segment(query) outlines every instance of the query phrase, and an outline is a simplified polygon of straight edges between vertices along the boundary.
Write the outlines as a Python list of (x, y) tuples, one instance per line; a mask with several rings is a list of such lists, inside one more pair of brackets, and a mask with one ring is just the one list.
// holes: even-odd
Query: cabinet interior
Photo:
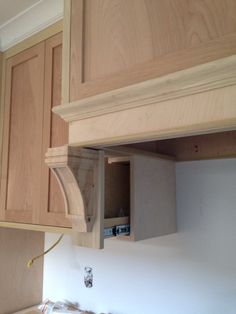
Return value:
[(105, 160), (105, 201), (104, 199), (105, 205), (105, 218), (121, 217), (130, 216), (130, 160), (127, 158), (106, 157)]
[(184, 161), (197, 160), (225, 158), (232, 158), (236, 156), (236, 129), (231, 131), (219, 132), (215, 133), (199, 135), (168, 139), (136, 143), (125, 145), (125, 147), (130, 148), (138, 149), (144, 151), (159, 154), (163, 154), (175, 159), (175, 161)]

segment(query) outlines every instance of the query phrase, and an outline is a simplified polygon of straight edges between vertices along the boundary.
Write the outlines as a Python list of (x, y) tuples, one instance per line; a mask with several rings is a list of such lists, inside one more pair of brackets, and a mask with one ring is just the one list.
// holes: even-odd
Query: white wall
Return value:
[[(84, 308), (93, 310), (97, 312), (109, 312), (115, 314), (142, 314), (146, 313), (161, 314), (236, 314), (236, 159), (220, 160), (178, 163), (176, 168), (177, 178), (177, 211), (179, 233), (134, 243), (124, 242), (113, 240), (106, 240), (104, 250), (100, 251), (75, 247), (71, 246), (70, 240), (67, 236), (61, 245), (45, 258), (44, 287), (44, 298), (48, 297), (56, 301), (66, 298), (72, 301), (78, 301)], [(89, 289), (83, 285), (84, 266), (93, 266), (94, 274), (94, 287)], [(56, 239), (57, 235), (46, 234), (46, 243), (47, 247)]]

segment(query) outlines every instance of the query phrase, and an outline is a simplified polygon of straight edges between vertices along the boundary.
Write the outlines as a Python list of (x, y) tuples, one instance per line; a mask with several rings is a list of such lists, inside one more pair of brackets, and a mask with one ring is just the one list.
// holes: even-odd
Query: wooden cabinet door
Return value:
[(125, 86), (187, 68), (231, 55), (236, 54), (236, 20), (234, 14), (236, 10), (236, 1), (228, 0), (128, 0), (65, 0), (65, 41), (64, 45), (65, 53), (65, 60), (64, 65), (65, 77), (63, 85), (64, 102), (71, 102), (82, 98)]
[(36, 223), (37, 219), (37, 214), (39, 210), (40, 198), (41, 165), (42, 143), (43, 119), (44, 70), (44, 44), (43, 42), (8, 59), (6, 65), (5, 100), (4, 125), (2, 170), (0, 199), (1, 207), (0, 216), (1, 220), (13, 222)]
[(46, 40), (45, 45), (45, 84), (44, 107), (44, 126), (43, 139), (42, 162), (42, 185), (41, 204), (39, 222), (40, 224), (66, 227), (70, 227), (71, 225), (70, 221), (65, 216), (65, 206), (63, 197), (58, 183), (55, 177), (46, 165), (44, 161), (46, 152), (49, 147), (55, 147), (64, 145), (68, 143), (68, 130), (67, 123), (51, 111), (53, 107), (61, 104), (61, 87), (62, 65), (62, 33), (60, 33)]

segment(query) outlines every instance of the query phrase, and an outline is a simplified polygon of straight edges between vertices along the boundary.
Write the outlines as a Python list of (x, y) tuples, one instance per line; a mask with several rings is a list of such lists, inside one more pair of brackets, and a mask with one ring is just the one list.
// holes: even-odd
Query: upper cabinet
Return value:
[(44, 163), (44, 156), (47, 149), (52, 146), (62, 145), (68, 143), (68, 132), (66, 123), (60, 118), (51, 113), (51, 108), (61, 103), (61, 71), (62, 49), (62, 34), (60, 33), (48, 39), (7, 59), (6, 61), (4, 113), (3, 152), (0, 199), (1, 205), (0, 217), (3, 221), (28, 223), (69, 227), (69, 222), (65, 217), (64, 201), (55, 178), (49, 173), (49, 169)]
[(228, 56), (236, 53), (236, 21), (234, 12), (236, 11), (236, 2), (229, 0), (204, 0), (200, 1), (192, 0), (110, 0), (65, 0), (64, 51), (64, 61), (63, 104), (83, 98), (119, 88), (174, 72)]
[(3, 147), (3, 163), (1, 183), (1, 210), (1, 218), (8, 221), (14, 221), (31, 223), (35, 221), (35, 214), (39, 211), (40, 196), (41, 158), (41, 150), (43, 123), (44, 59), (44, 43), (40, 43), (34, 47), (23, 52), (7, 60), (6, 67), (5, 100), (4, 126)]

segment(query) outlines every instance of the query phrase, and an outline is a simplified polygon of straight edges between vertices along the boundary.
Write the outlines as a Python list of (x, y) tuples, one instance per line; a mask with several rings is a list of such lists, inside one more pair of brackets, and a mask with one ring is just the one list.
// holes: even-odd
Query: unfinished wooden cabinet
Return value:
[(233, 13), (236, 9), (236, 2), (229, 0), (189, 0), (128, 0), (65, 0), (64, 26), (63, 103), (73, 102), (79, 99), (154, 78), (221, 58), (232, 55), (236, 53), (236, 21)]
[(44, 42), (42, 42), (32, 48), (22, 52), (7, 60), (6, 65), (5, 100), (3, 148), (2, 174), (1, 177), (1, 220), (19, 222), (32, 223), (37, 220), (37, 213), (39, 212), (40, 196), (41, 160), (41, 150), (43, 123), (43, 106), (44, 84)]
[(59, 182), (66, 204), (67, 217), (71, 220), (74, 233), (75, 243), (81, 246), (97, 248), (103, 248), (104, 238), (125, 235), (127, 239), (140, 240), (171, 233), (176, 232), (175, 205), (175, 162), (167, 157), (132, 149), (115, 147), (102, 150), (83, 149), (64, 146), (49, 149), (46, 155), (46, 163), (53, 171)]
[(66, 144), (68, 140), (68, 129), (66, 123), (59, 117), (52, 113), (51, 108), (61, 104), (62, 33), (58, 33), (34, 46), (6, 59), (4, 115), (3, 152), (0, 199), (1, 205), (0, 215), (1, 221), (57, 226), (70, 227), (70, 222), (65, 217), (64, 201), (59, 190), (58, 184), (44, 163), (44, 156), (48, 147)]
[(22, 309), (41, 303), (43, 291), (43, 259), (38, 259), (30, 270), (27, 266), (27, 262), (35, 256), (40, 254), (44, 249), (44, 234), (40, 232), (36, 232), (27, 230), (20, 230), (4, 228), (0, 227), (0, 247), (1, 257), (0, 280), (0, 288), (1, 292), (0, 297), (0, 314), (11, 314)]
[(56, 179), (43, 161), (45, 153), (49, 147), (52, 147), (64, 145), (68, 143), (68, 125), (59, 117), (52, 112), (52, 108), (61, 104), (62, 55), (62, 32), (45, 41), (45, 70), (44, 93), (44, 120), (43, 143), (41, 159), (42, 163), (42, 175), (41, 198), (41, 205), (40, 210), (39, 223), (43, 225), (48, 225), (66, 227), (70, 227), (71, 225), (69, 221), (65, 216), (65, 204)]

